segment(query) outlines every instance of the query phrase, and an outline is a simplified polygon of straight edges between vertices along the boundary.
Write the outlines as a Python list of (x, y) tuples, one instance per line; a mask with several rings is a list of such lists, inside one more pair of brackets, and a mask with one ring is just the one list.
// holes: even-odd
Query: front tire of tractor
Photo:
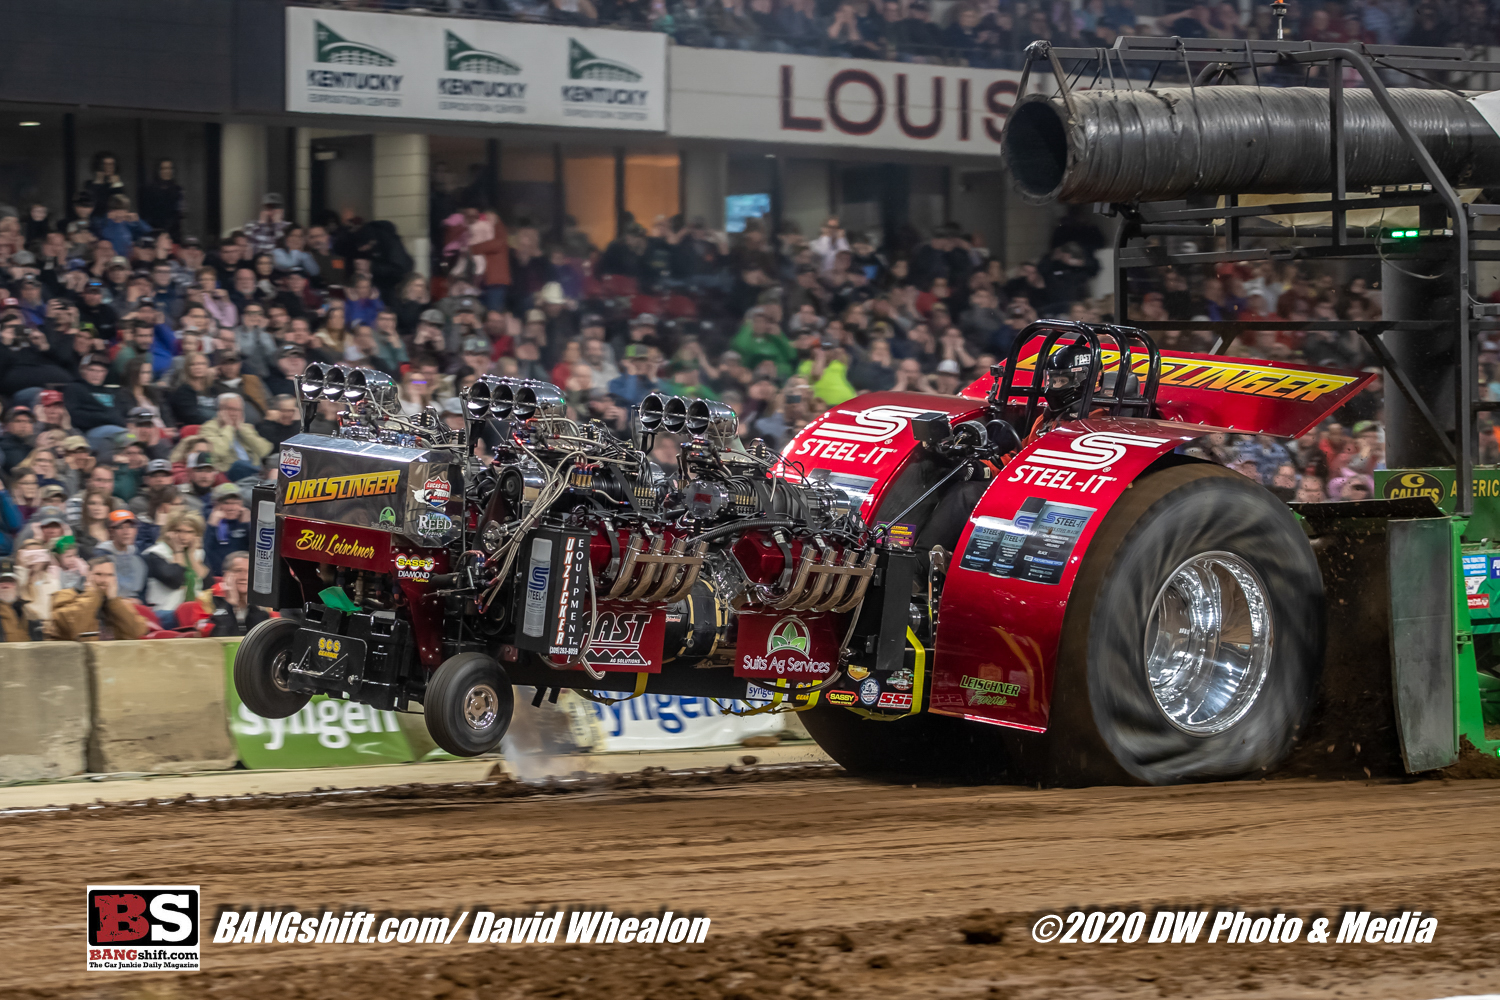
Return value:
[(309, 703), (311, 695), (292, 691), (288, 685), (291, 646), (300, 626), (298, 622), (285, 618), (272, 618), (255, 625), (238, 645), (234, 662), (233, 674), (236, 691), (242, 703), (253, 713), (266, 719), (279, 719), (293, 716)]
[(1195, 463), (1166, 468), (1140, 479), (1111, 510), (1089, 546), (1069, 603), (1059, 655), (1045, 757), (1049, 780), (1062, 784), (1173, 783), (1231, 779), (1266, 773), (1284, 760), (1305, 726), (1316, 695), (1324, 647), (1323, 587), (1315, 555), (1290, 510), (1263, 488), (1220, 466)]
[(464, 653), (450, 658), (440, 665), (428, 682), (423, 703), (425, 721), (430, 735), (436, 744), (448, 753), (461, 757), (474, 757), (493, 750), (500, 742), (511, 721), (514, 708), (514, 691), (498, 661), (482, 653)]

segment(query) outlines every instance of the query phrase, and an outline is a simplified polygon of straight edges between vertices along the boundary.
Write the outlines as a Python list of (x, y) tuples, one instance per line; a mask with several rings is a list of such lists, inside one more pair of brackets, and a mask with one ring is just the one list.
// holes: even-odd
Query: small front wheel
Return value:
[(233, 671), (235, 687), (241, 701), (250, 711), (263, 718), (277, 719), (291, 717), (308, 704), (311, 695), (291, 690), (289, 683), (290, 653), (293, 641), (300, 627), (297, 622), (286, 618), (272, 618), (255, 625), (240, 643), (236, 652)]
[(462, 757), (474, 757), (493, 750), (500, 742), (510, 723), (514, 707), (513, 689), (501, 666), (493, 658), (481, 653), (463, 653), (448, 659), (435, 672), (428, 683), (423, 704), (428, 731), (435, 743), (448, 753)]

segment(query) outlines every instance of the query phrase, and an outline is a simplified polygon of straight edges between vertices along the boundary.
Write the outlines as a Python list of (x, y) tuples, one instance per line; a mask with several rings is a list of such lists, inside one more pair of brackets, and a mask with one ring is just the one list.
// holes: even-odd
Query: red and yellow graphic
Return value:
[(287, 482), (283, 505), (290, 505), (394, 494), (397, 490), (401, 469), (370, 473)]

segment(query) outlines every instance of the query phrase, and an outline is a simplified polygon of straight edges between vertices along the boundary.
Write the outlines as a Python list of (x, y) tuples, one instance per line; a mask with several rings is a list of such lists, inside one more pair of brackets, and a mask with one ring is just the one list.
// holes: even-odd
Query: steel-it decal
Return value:
[(925, 408), (886, 404), (855, 412), (842, 409), (835, 411), (837, 415), (851, 418), (852, 422), (828, 420), (819, 426), (812, 432), (814, 436), (842, 441), (872, 444), (889, 442), (909, 425), (910, 418), (930, 411)]
[[(1115, 432), (1104, 431), (1087, 433), (1074, 438), (1069, 443), (1070, 451), (1064, 451), (1037, 447), (1026, 456), (1026, 461), (1031, 464), (1086, 471), (1096, 471), (1108, 468), (1125, 456), (1127, 448), (1132, 446), (1152, 448), (1168, 443), (1170, 439)], [(1010, 481), (1018, 481), (1013, 477)]]

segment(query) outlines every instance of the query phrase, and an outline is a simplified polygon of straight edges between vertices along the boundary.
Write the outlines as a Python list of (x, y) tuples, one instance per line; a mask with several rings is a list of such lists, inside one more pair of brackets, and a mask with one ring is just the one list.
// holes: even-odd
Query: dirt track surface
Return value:
[[(517, 798), (378, 798), (218, 810), (196, 804), (0, 820), (0, 921), (10, 945), (0, 972), (0, 995), (118, 998), (424, 998), (594, 997), (624, 1000), (839, 998), (1266, 997), (1426, 998), (1500, 991), (1500, 893), (1489, 832), (1500, 826), (1500, 798), (1492, 781), (1435, 781), (1383, 784), (1283, 781), (1155, 789), (892, 788), (839, 777)], [(521, 946), (485, 945), (403, 946), (216, 945), (205, 942), (202, 974), (85, 973), (84, 915), (86, 884), (201, 884), (206, 938), (219, 906), (429, 912), (483, 908), (527, 914), (541, 908), (698, 911), (714, 920), (706, 945)], [(1201, 910), (1224, 906), (1334, 915), (1345, 905), (1380, 911), (1422, 909), (1441, 921), (1433, 945), (1039, 945), (1028, 928), (1040, 914), (1084, 906), (1131, 910), (1160, 904)]]

